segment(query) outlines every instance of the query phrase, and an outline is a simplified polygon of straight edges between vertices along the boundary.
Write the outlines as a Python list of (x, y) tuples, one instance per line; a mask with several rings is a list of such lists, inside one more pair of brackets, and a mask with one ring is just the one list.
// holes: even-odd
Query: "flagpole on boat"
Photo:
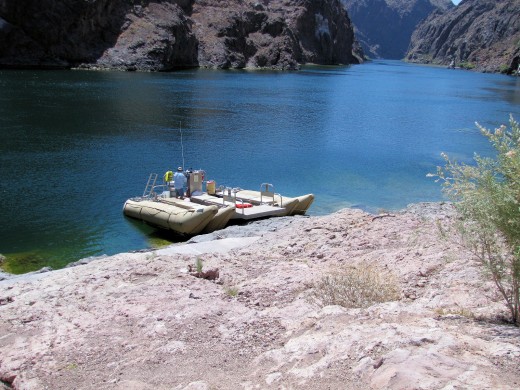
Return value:
[(183, 172), (185, 169), (184, 150), (183, 145), (183, 135), (182, 131), (181, 120), (179, 123), (179, 127), (181, 139), (181, 148), (182, 160), (182, 164)]

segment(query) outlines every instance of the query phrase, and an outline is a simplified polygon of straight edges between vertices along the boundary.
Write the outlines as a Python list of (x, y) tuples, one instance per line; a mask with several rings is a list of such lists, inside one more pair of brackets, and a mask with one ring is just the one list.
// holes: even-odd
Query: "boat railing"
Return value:
[(229, 187), (223, 187), (222, 190), (222, 194), (223, 204), (225, 204), (225, 202), (230, 202), (236, 204), (236, 191), (233, 191), (233, 188)]
[[(274, 185), (270, 183), (262, 183), (260, 186), (260, 201), (262, 204), (265, 203), (270, 203), (274, 206), (276, 202), (275, 197), (279, 195), (280, 201), (280, 207), (284, 207), (282, 205), (282, 198), (281, 194), (276, 193), (274, 187)], [(264, 197), (270, 199), (270, 201), (264, 201)]]
[(279, 203), (279, 207), (284, 207), (283, 204), (283, 198), (281, 194), (275, 192), (274, 185), (270, 183), (262, 183), (260, 186), (260, 201), (263, 205), (264, 201), (263, 199), (264, 197), (272, 199), (271, 200), (271, 201), (265, 203), (269, 203), (274, 206), (276, 203), (276, 197), (279, 197), (280, 202)]
[(280, 200), (280, 205), (278, 206), (283, 207), (284, 207), (283, 204), (283, 198), (281, 194), (277, 193), (275, 193), (275, 196), (278, 196)]
[(243, 199), (239, 197), (237, 197), (237, 193), (241, 191), (243, 191), (243, 189), (239, 187), (233, 187), (235, 188), (222, 186), (218, 188), (222, 195), (223, 205), (227, 202), (232, 203), (236, 205), (238, 201), (242, 205), (250, 201), (247, 199)]
[[(243, 216), (245, 213), (245, 208), (247, 208), (243, 205), (245, 204), (244, 200), (239, 198), (235, 198), (235, 206), (236, 206), (240, 209), (241, 209)], [(241, 206), (237, 206), (237, 201), (241, 203), (238, 204)], [(250, 205), (249, 206), (250, 208)]]
[(154, 185), (144, 197), (143, 195), (144, 198), (153, 199), (157, 199), (158, 197), (162, 197), (163, 193), (169, 188), (167, 184), (163, 184), (159, 185)]

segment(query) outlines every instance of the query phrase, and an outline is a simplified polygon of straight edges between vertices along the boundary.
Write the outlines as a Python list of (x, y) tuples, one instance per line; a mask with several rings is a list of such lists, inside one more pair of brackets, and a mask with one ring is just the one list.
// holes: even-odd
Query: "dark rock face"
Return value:
[(349, 18), (338, 0), (232, 0), (72, 0), (61, 2), (50, 0), (0, 0), (0, 66), (7, 67), (67, 68), (74, 67), (164, 71), (178, 68), (199, 66), (221, 68), (263, 67), (277, 69), (297, 69), (300, 63), (337, 64), (359, 63), (364, 55), (355, 39)]
[(437, 12), (433, 14), (419, 26), (413, 35), (406, 59), (411, 62), (438, 64), (447, 66), (453, 61), (453, 65), (482, 71), (512, 73), (518, 69), (520, 58), (520, 0), (463, 0), (457, 7), (447, 12)]
[(190, 0), (150, 1), (101, 0), (70, 0), (63, 2), (40, 0), (26, 0), (22, 2), (14, 0), (0, 0), (0, 48), (0, 64), (4, 66), (21, 67), (70, 67), (79, 66), (123, 69), (156, 70), (167, 70), (196, 64), (196, 51), (197, 43), (194, 35), (190, 30), (185, 14), (191, 7)]
[(198, 43), (195, 36), (190, 30), (188, 21), (182, 8), (174, 2), (164, 2), (158, 3), (150, 2), (147, 7), (135, 6), (125, 17), (125, 21), (120, 30), (114, 45), (106, 49), (101, 56), (96, 59), (95, 66), (106, 68), (120, 68), (128, 70), (156, 70), (165, 71), (177, 68), (189, 67), (198, 63), (196, 54)]
[(200, 43), (199, 64), (203, 66), (223, 68), (264, 67), (282, 69), (296, 69), (300, 63), (341, 64), (357, 63), (361, 61), (362, 53), (355, 41), (352, 27), (348, 17), (337, 0), (274, 0), (258, 3), (239, 5), (233, 0), (228, 2), (220, 2), (215, 7), (213, 0), (196, 0), (192, 17), (195, 25), (194, 30)]
[(357, 36), (365, 53), (373, 58), (401, 59), (405, 56), (412, 34), (419, 23), (435, 10), (446, 10), (453, 7), (451, 0), (341, 0), (353, 22)]

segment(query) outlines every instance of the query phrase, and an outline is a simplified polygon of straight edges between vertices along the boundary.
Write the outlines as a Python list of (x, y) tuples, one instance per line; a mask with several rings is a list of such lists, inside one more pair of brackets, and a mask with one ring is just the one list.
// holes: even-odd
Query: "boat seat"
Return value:
[(274, 205), (275, 202), (274, 197), (276, 195), (274, 191), (274, 186), (271, 184), (267, 183), (264, 183), (260, 184), (260, 203), (265, 203)]
[(275, 200), (275, 195), (274, 191), (270, 191), (268, 187), (265, 188), (267, 189), (260, 191), (260, 202), (263, 203), (269, 203), (274, 204)]
[(235, 204), (236, 202), (236, 192), (233, 192), (231, 188), (227, 187), (229, 188), (225, 188), (222, 192), (222, 199), (224, 205), (227, 202)]

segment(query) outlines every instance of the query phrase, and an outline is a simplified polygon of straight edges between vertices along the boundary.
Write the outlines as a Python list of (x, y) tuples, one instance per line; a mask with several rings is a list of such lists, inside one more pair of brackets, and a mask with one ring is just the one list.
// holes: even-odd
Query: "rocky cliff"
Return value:
[(453, 61), (454, 65), (481, 71), (512, 73), (518, 68), (520, 55), (520, 0), (463, 0), (458, 7), (446, 12), (435, 12), (419, 26), (413, 35), (406, 59), (411, 62), (428, 63), (443, 65), (448, 65)]
[(355, 39), (351, 23), (339, 0), (129, 0), (70, 0), (63, 2), (48, 0), (0, 0), (0, 67), (70, 68), (75, 67), (162, 71), (185, 67), (250, 68), (296, 69), (301, 63), (336, 64), (359, 63), (363, 55)]
[(413, 32), (419, 23), (435, 10), (446, 10), (454, 6), (451, 0), (341, 0), (348, 12), (356, 29), (356, 34), (366, 54), (373, 58), (402, 59), (405, 55)]

